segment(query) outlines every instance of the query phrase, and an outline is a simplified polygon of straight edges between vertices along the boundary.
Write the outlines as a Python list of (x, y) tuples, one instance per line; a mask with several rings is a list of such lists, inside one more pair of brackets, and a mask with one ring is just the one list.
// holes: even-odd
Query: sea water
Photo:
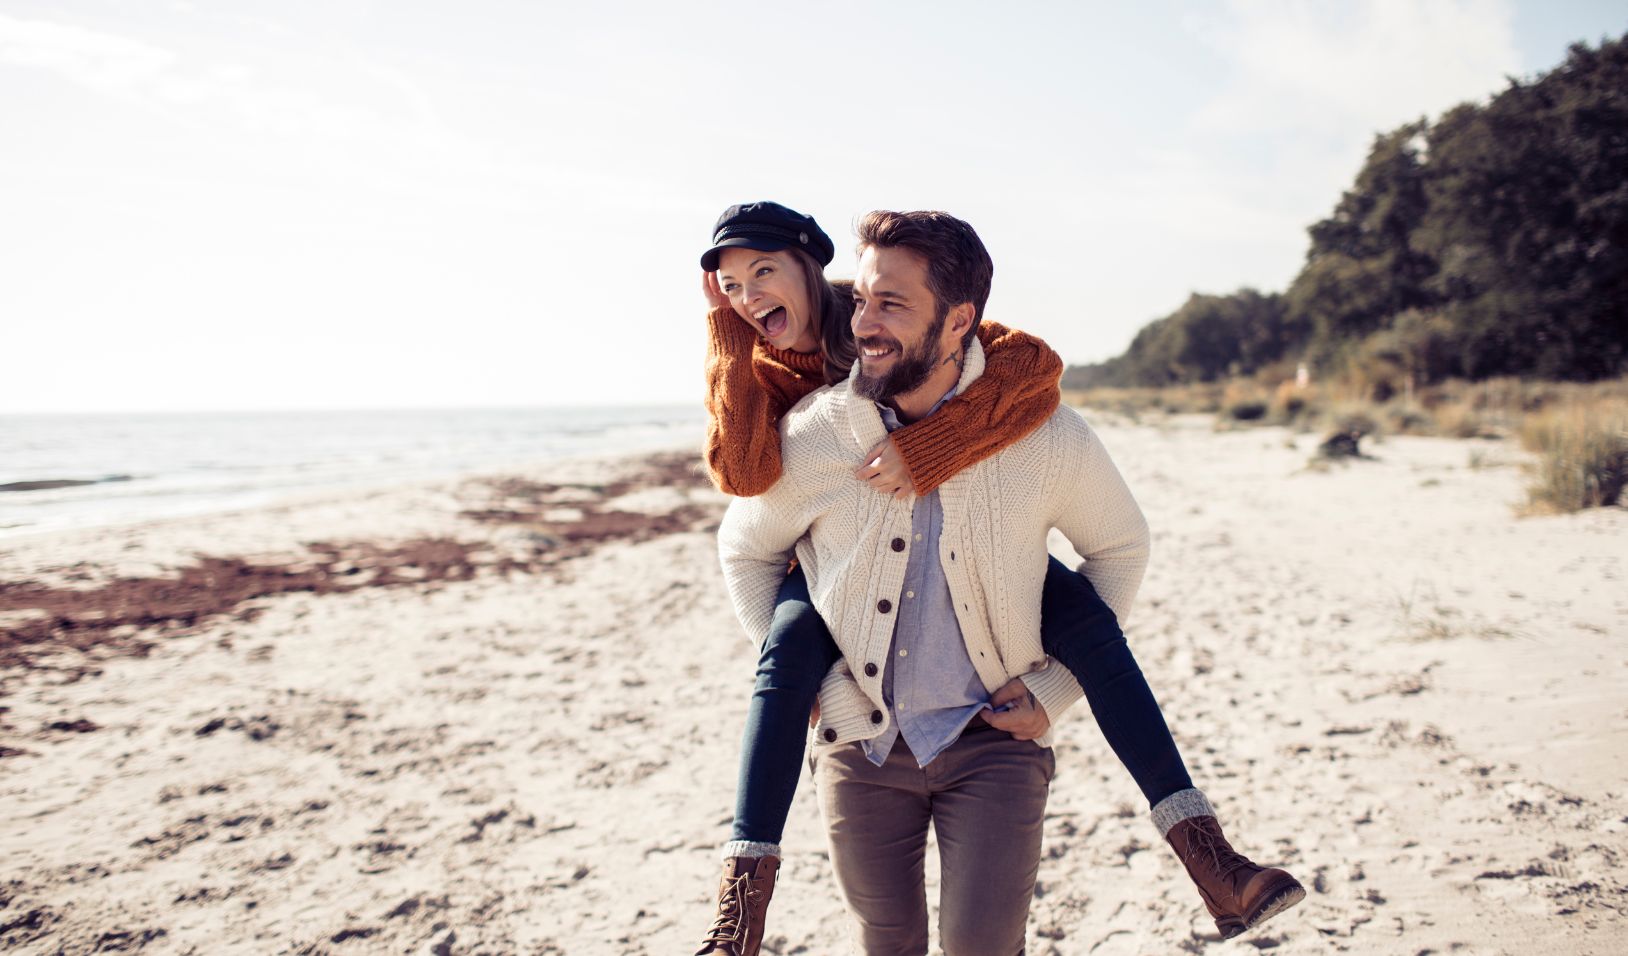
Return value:
[(540, 467), (557, 460), (687, 446), (699, 449), (705, 414), (699, 405), (668, 406), (366, 411), (0, 416), (0, 538), (64, 528), (124, 524), (157, 518), (253, 507), (313, 491), (386, 485), (477, 472)]

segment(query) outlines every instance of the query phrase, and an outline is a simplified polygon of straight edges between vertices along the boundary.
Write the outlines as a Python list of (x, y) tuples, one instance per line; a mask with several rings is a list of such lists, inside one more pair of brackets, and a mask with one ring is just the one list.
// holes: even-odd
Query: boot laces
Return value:
[(752, 876), (746, 872), (728, 879), (720, 894), (718, 914), (703, 943), (732, 945), (728, 953), (738, 952), (732, 944), (743, 943), (748, 936), (750, 920), (749, 898), (753, 895)]
[(1224, 878), (1241, 869), (1253, 869), (1253, 864), (1241, 854), (1235, 851), (1221, 834), (1209, 826), (1199, 825), (1193, 827), (1190, 837), (1190, 856), (1196, 859), (1207, 858), (1217, 877)]

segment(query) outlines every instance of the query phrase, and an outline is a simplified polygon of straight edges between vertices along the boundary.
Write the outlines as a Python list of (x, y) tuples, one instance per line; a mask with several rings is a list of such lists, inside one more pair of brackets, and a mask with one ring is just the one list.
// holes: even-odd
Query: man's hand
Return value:
[(1043, 707), (1032, 695), (1022, 680), (1014, 678), (995, 692), (988, 707), (981, 712), (986, 721), (995, 728), (1009, 733), (1017, 740), (1031, 740), (1044, 735), (1050, 726), (1049, 719)]
[(733, 309), (732, 304), (728, 296), (722, 290), (718, 282), (716, 273), (703, 270), (702, 290), (710, 309)]
[(906, 465), (890, 437), (884, 440), (867, 453), (865, 463), (854, 470), (854, 476), (879, 492), (902, 500), (915, 493)]

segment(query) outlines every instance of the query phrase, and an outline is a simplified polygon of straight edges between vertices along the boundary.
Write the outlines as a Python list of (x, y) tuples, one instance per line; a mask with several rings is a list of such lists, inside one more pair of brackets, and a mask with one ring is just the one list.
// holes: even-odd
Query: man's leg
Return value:
[(928, 951), (928, 930), (924, 875), (925, 844), (930, 813), (924, 775), (902, 739), (897, 741), (883, 767), (874, 767), (858, 743), (826, 748), (816, 746), (812, 772), (829, 837), (834, 874), (853, 921), (852, 933), (857, 949), (866, 956), (925, 956)]
[(1025, 929), (1038, 870), (1045, 806), (1056, 763), (1051, 750), (977, 723), (927, 768), (941, 862), (940, 939), (945, 956), (1020, 956), (1025, 950)]

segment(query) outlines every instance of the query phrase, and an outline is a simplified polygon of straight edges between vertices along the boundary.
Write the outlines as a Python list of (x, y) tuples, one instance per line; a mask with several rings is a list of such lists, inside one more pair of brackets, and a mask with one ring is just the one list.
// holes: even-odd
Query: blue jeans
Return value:
[[(768, 637), (762, 649), (744, 734), (732, 839), (779, 844), (801, 771), (809, 717), (821, 682), (841, 653), (812, 604), (802, 569), (789, 573), (780, 590)], [(1087, 579), (1053, 558), (1049, 561), (1042, 597), (1041, 639), (1044, 650), (1077, 677), (1104, 737), (1152, 806), (1172, 793), (1193, 787), (1183, 761), (1113, 613)]]

